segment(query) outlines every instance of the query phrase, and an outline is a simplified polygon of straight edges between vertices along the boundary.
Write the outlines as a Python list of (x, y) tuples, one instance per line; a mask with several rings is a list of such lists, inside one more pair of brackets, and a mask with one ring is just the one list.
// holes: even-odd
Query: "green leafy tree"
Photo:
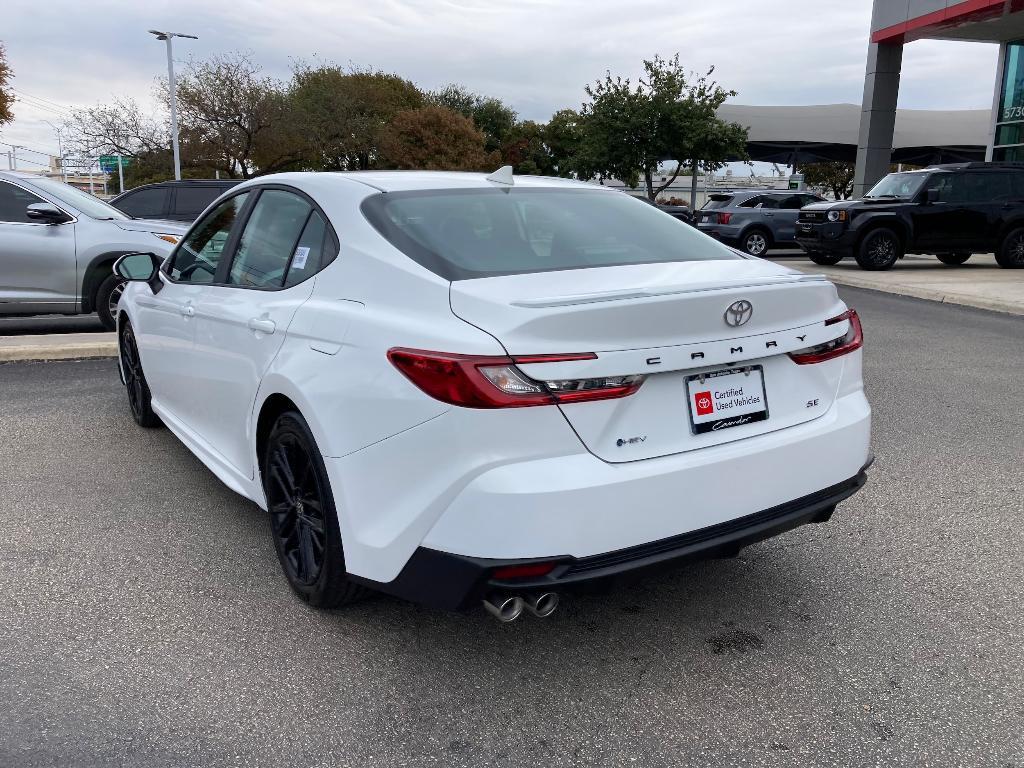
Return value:
[(652, 196), (651, 177), (658, 166), (661, 150), (656, 109), (648, 88), (641, 82), (634, 86), (628, 78), (614, 77), (608, 72), (604, 79), (586, 87), (585, 91), (591, 101), (581, 109), (582, 129), (577, 152), (579, 167), (593, 170), (597, 176), (618, 178), (631, 187), (637, 187), (642, 179), (647, 182), (648, 196)]
[(501, 164), (513, 165), (515, 173), (537, 175), (554, 175), (555, 166), (552, 154), (546, 142), (546, 126), (532, 121), (524, 121), (514, 125), (506, 134), (505, 141), (501, 148)]
[(13, 77), (13, 72), (7, 60), (5, 46), (0, 42), (0, 125), (8, 123), (13, 120), (13, 105), (15, 100), (13, 91), (11, 87), (10, 82)]
[(497, 150), (509, 140), (510, 133), (517, 122), (517, 113), (497, 98), (485, 97), (470, 91), (463, 86), (455, 84), (451, 84), (441, 89), (427, 94), (427, 102), (433, 105), (443, 107), (471, 119), (475, 125), (485, 135), (485, 145), (488, 152)]
[(467, 117), (442, 107), (427, 106), (397, 114), (381, 132), (379, 142), (382, 167), (408, 169), (474, 171), (493, 170), (499, 160), (497, 152), (486, 152), (485, 137)]
[(836, 200), (847, 199), (853, 194), (853, 185), (855, 174), (855, 164), (837, 161), (823, 161), (823, 162), (803, 164), (798, 170), (805, 176), (805, 182), (808, 186), (832, 193)]
[(575, 177), (585, 179), (591, 179), (597, 175), (597, 169), (587, 164), (581, 150), (584, 138), (583, 119), (579, 112), (571, 109), (564, 109), (555, 113), (544, 128), (544, 140), (551, 159), (551, 175), (565, 177)]
[[(636, 83), (607, 73), (605, 78), (586, 88), (590, 102), (583, 106), (581, 132), (577, 161), (580, 170), (591, 170), (598, 176), (614, 176), (634, 188), (642, 181), (648, 198), (652, 200), (672, 184), (686, 165), (707, 170), (720, 167), (728, 160), (746, 158), (746, 130), (737, 124), (723, 121), (716, 117), (716, 109), (735, 92), (726, 90), (710, 79), (713, 69), (691, 80), (681, 65), (677, 54), (668, 60), (657, 56), (644, 62), (644, 74)], [(662, 184), (655, 186), (653, 179), (660, 163), (673, 160), (674, 169)]]
[(305, 140), (302, 159), (309, 168), (321, 170), (359, 170), (373, 167), (379, 155), (378, 138), (385, 126), (399, 113), (421, 107), (424, 102), (423, 94), (413, 83), (396, 75), (377, 71), (354, 69), (347, 71), (335, 66), (309, 67), (301, 66), (296, 69), (290, 98), (295, 110), (296, 125), (301, 125)]

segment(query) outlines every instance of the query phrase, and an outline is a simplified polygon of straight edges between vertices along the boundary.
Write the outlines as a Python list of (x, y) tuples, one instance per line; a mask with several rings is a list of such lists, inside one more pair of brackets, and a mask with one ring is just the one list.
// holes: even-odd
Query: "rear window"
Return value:
[(716, 194), (717, 195), (711, 195), (702, 208), (704, 210), (728, 207), (733, 199), (733, 196)]
[(526, 273), (623, 265), (741, 258), (731, 250), (657, 208), (618, 192), (563, 189), (509, 189), (438, 190), (384, 193), (367, 198), (361, 206), (365, 216), (386, 239), (413, 260), (447, 280), (457, 280)]

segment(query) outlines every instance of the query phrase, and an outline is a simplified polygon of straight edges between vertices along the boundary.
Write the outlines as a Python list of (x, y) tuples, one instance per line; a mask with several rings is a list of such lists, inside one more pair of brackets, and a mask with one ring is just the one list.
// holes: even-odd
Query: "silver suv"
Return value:
[(812, 193), (764, 189), (712, 194), (696, 216), (697, 226), (701, 231), (725, 242), (753, 256), (764, 257), (772, 247), (781, 245), (795, 247), (796, 222), (802, 207), (814, 203), (821, 202), (825, 199)]
[(95, 312), (106, 327), (113, 330), (122, 281), (111, 272), (114, 261), (122, 254), (135, 251), (150, 252), (165, 257), (188, 228), (180, 223), (134, 219), (93, 196), (55, 179), (17, 172), (0, 172), (0, 315), (61, 314), (83, 314)]

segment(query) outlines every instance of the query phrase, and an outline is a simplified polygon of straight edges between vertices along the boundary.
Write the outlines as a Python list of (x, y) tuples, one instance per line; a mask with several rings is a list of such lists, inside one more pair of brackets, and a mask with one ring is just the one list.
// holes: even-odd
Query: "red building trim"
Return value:
[(963, 0), (944, 9), (910, 19), (904, 22), (874, 32), (871, 39), (873, 43), (887, 43), (904, 42), (929, 36), (928, 34), (943, 28), (955, 26), (972, 21), (976, 21), (1001, 16), (1007, 4), (1005, 0)]

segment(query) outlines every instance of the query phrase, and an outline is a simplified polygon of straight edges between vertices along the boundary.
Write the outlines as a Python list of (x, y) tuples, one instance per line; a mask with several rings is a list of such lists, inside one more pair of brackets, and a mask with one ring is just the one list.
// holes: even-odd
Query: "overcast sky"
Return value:
[[(176, 61), (230, 51), (249, 51), (270, 75), (285, 78), (295, 58), (393, 70), (428, 90), (454, 81), (506, 101), (524, 118), (546, 120), (557, 108), (580, 106), (584, 86), (607, 71), (635, 77), (644, 58), (679, 52), (687, 68), (701, 70), (715, 64), (720, 83), (739, 92), (734, 102), (761, 105), (861, 102), (871, 0), (676, 0), (233, 0), (218, 3), (193, 0), (118, 2), (98, 0), (5, 0), (0, 18), (0, 38), (6, 46), (20, 102), (15, 104), (15, 122), (0, 130), (0, 153), (12, 143), (56, 153), (56, 137), (44, 119), (58, 125), (68, 110), (126, 95), (149, 102), (155, 78), (166, 73), (164, 46), (145, 32), (153, 27), (198, 35), (200, 40), (175, 41)], [(948, 109), (990, 107), (997, 49), (994, 45), (919, 40), (905, 49), (900, 107)], [(44, 158), (25, 153), (22, 168)]]

